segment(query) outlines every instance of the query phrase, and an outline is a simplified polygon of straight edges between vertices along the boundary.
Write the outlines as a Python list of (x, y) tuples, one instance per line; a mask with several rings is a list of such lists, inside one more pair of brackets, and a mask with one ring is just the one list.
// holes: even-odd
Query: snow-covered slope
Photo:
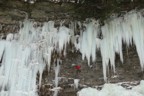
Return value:
[(104, 85), (101, 90), (97, 90), (96, 88), (89, 88), (91, 87), (87, 88), (84, 88), (78, 92), (77, 91), (77, 96), (144, 96), (144, 94), (143, 90), (144, 84), (143, 85), (144, 81), (142, 80), (140, 84), (140, 85), (135, 86), (131, 89), (128, 89), (124, 88), (121, 86), (117, 84), (104, 84)]

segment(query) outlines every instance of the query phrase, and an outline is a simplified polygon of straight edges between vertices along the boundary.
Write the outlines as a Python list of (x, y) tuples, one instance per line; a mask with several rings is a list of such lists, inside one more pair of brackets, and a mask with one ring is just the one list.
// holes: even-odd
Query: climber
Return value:
[(81, 72), (81, 65), (73, 64), (72, 63), (72, 68), (74, 68), (75, 72), (76, 70), (74, 77), (77, 78), (79, 77), (79, 73)]
[(75, 65), (74, 67), (76, 70), (76, 75), (80, 75), (79, 74), (81, 71), (81, 66), (79, 65)]

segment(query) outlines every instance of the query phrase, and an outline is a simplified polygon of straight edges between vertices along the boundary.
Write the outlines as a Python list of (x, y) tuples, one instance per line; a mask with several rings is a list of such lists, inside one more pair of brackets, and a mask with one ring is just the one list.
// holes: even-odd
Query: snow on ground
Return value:
[(135, 86), (131, 89), (128, 89), (124, 88), (121, 86), (117, 84), (104, 84), (104, 85), (101, 90), (99, 90), (95, 88), (89, 88), (91, 87), (87, 88), (84, 88), (77, 92), (77, 96), (144, 96), (144, 87), (143, 89), (144, 85), (144, 80), (142, 80), (140, 84), (140, 85)]

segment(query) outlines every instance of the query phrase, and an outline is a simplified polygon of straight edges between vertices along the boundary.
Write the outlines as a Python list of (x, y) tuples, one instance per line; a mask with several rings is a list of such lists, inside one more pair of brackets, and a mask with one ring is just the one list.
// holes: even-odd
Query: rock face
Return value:
[[(38, 22), (43, 22), (51, 20), (55, 20), (56, 22), (60, 22), (61, 20), (65, 20), (66, 24), (67, 23), (71, 21), (78, 20), (82, 21), (86, 19), (87, 18), (97, 18), (101, 20), (101, 22), (113, 14), (111, 13), (118, 13), (118, 15), (120, 15), (124, 12), (128, 11), (132, 9), (140, 9), (144, 7), (144, 1), (142, 0), (133, 0), (133, 2), (130, 1), (132, 0), (85, 0), (85, 2), (81, 3), (74, 3), (66, 2), (63, 0), (60, 2), (56, 3), (49, 0), (35, 0), (37, 1), (33, 4), (28, 3), (23, 0), (0, 0), (0, 25), (4, 26), (1, 29), (0, 27), (0, 32), (7, 33), (12, 32), (16, 32), (17, 26), (18, 28), (19, 21), (23, 21), (26, 17), (27, 18), (34, 20)], [(10, 26), (16, 26), (10, 30)], [(67, 1), (69, 0), (65, 0)]]
[(34, 19), (37, 21), (43, 21), (41, 22), (47, 21), (52, 19), (54, 20), (58, 20), (58, 19), (62, 20), (66, 19), (73, 20), (84, 20), (84, 19), (89, 17), (100, 18), (104, 19), (111, 15), (113, 13), (118, 13), (121, 11), (125, 11), (136, 8), (141, 8), (143, 7), (143, 3), (141, 2), (144, 2), (143, 0), (133, 0), (133, 2), (130, 1), (132, 0), (108, 0), (85, 0), (85, 2), (83, 3), (79, 3), (61, 2), (56, 3), (52, 2), (49, 1), (51, 0), (38, 0), (33, 4), (28, 3), (23, 1), (24, 0), (0, 0), (0, 23), (9, 24), (14, 24), (21, 20), (22, 20), (27, 17), (27, 18)]
[(23, 19), (27, 17), (27, 18), (34, 19), (38, 21), (46, 21), (52, 19), (65, 19), (70, 18), (70, 14), (72, 16), (71, 14), (75, 14), (76, 15), (74, 11), (76, 6), (77, 5), (75, 5), (71, 3), (63, 3), (65, 4), (59, 3), (55, 3), (44, 1), (34, 3), (36, 4), (31, 4), (18, 0), (13, 1), (9, 0), (10, 1), (1, 2), (0, 5), (1, 5), (0, 10), (0, 19), (1, 17), (0, 23), (11, 24), (16, 23), (15, 21), (23, 20)]
[[(142, 5), (143, 0), (133, 0), (133, 3), (129, 0), (116, 0), (118, 2), (114, 2), (115, 0), (87, 0), (86, 3), (81, 4), (69, 3), (61, 3), (63, 2), (56, 3), (50, 2), (46, 0), (38, 0), (36, 3), (32, 4), (26, 3), (22, 1), (18, 0), (0, 0), (0, 35), (2, 34), (6, 34), (10, 32), (17, 32), (19, 28), (19, 21), (23, 21), (26, 18), (34, 19), (35, 21), (40, 22), (44, 22), (50, 20), (54, 20), (58, 22), (61, 20), (70, 21), (79, 20), (83, 20), (88, 17), (100, 18), (102, 20), (106, 18), (112, 14), (113, 13), (118, 13), (121, 11), (126, 11), (135, 8), (140, 9), (138, 8), (143, 8), (143, 3)], [(63, 63), (61, 66), (60, 75), (58, 76), (63, 77), (60, 82), (60, 87), (62, 87), (62, 91), (61, 89), (58, 96), (76, 96), (76, 94), (77, 90), (74, 90), (74, 88), (70, 86), (72, 85), (74, 80), (72, 79), (76, 78), (80, 79), (80, 84), (81, 84), (79, 88), (80, 89), (85, 86), (82, 85), (92, 86), (104, 84), (102, 70), (102, 65), (101, 56), (98, 52), (98, 57), (96, 62), (92, 64), (91, 68), (87, 66), (87, 61), (82, 61), (80, 53), (74, 53), (73, 54), (71, 50), (68, 50), (67, 55), (68, 56), (61, 59), (63, 59)], [(144, 79), (144, 76), (140, 69), (139, 60), (136, 51), (135, 46), (130, 47), (132, 48), (126, 48), (124, 44), (123, 46), (124, 60), (124, 64), (121, 63), (117, 55), (116, 62), (116, 74), (113, 74), (113, 72), (109, 72), (108, 77), (109, 75), (109, 82), (115, 82), (132, 81)], [(39, 96), (52, 96), (53, 92), (52, 93), (49, 89), (54, 85), (51, 85), (54, 78), (54, 71), (55, 70), (51, 69), (49, 75), (46, 69), (44, 73), (43, 74), (42, 86), (39, 89)], [(81, 72), (77, 73), (77, 72), (72, 65), (73, 63), (81, 65)], [(116, 77), (113, 76), (118, 76)]]
[(1, 24), (0, 33), (2, 33), (17, 32), (17, 30), (19, 26), (19, 21), (23, 21), (26, 17), (27, 18), (34, 20), (38, 22), (43, 22), (51, 20), (55, 20), (56, 22), (60, 22), (61, 20), (65, 20), (66, 24), (67, 23), (71, 21), (78, 20), (82, 21), (86, 19), (87, 18), (97, 18), (101, 20), (101, 22), (113, 14), (111, 13), (118, 13), (118, 15), (120, 15), (124, 12), (128, 11), (132, 9), (140, 9), (144, 7), (144, 1), (142, 0), (133, 0), (133, 2), (130, 1), (132, 0), (85, 0), (85, 2), (83, 3), (75, 3), (65, 2), (65, 0), (62, 0), (62, 2), (60, 2), (56, 3), (49, 0), (35, 0), (37, 1), (33, 4), (28, 3), (23, 0), (0, 0), (0, 26)]

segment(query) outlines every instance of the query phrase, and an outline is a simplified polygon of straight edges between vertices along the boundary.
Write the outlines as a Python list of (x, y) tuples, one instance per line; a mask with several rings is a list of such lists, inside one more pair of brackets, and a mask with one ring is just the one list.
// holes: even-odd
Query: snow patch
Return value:
[(143, 81), (141, 81), (140, 85), (138, 85), (134, 87), (132, 88), (134, 89), (129, 90), (131, 89), (126, 89), (121, 86), (117, 84), (104, 84), (103, 88), (100, 90), (95, 89), (97, 88), (89, 88), (91, 87), (87, 88), (84, 88), (77, 92), (77, 96), (144, 96), (143, 91), (143, 86), (142, 88), (143, 84)]

